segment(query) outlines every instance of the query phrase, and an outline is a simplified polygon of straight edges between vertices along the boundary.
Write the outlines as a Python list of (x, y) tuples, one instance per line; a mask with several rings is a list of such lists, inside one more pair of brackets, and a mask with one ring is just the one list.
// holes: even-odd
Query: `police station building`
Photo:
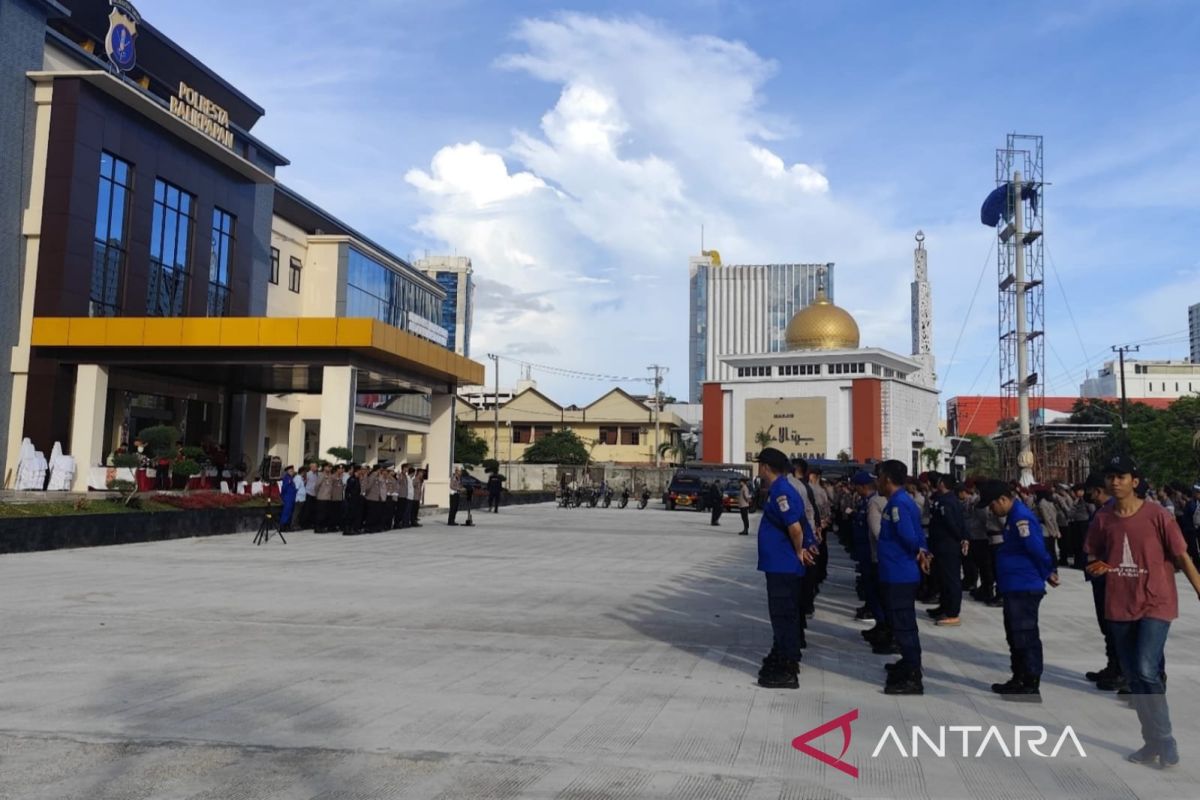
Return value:
[(158, 30), (124, 0), (6, 0), (0, 4), (0, 271), (0, 429), (8, 434), (0, 454), (0, 476), (13, 472), (23, 438), (47, 454), (56, 441), (77, 461), (76, 489), (86, 487), (90, 470), (150, 425), (169, 424), (180, 430), (186, 444), (203, 446), (254, 469), (267, 454), (292, 464), (333, 447), (350, 447), (359, 461), (396, 458), (430, 465), (429, 502), (442, 502), (450, 471), (453, 401), (458, 383), (481, 383), (484, 367), (451, 351), (440, 318), (445, 292), (434, 279), (276, 181), (276, 170), (289, 162), (250, 133), (265, 111)]

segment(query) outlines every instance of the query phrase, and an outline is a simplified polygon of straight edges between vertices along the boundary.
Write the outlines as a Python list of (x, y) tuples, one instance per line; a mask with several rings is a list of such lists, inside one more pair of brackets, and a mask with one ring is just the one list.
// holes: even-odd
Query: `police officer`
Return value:
[(876, 622), (874, 629), (886, 629), (885, 616), (880, 599), (877, 558), (877, 546), (886, 500), (878, 494), (875, 477), (864, 471), (858, 471), (851, 480), (857, 495), (853, 516), (853, 547), (855, 558), (858, 562), (863, 585), (866, 608)]
[(1040, 679), (1043, 669), (1043, 652), (1038, 621), (1040, 604), (1045, 595), (1045, 584), (1060, 585), (1054, 562), (1046, 548), (1041, 527), (1033, 511), (1014, 497), (1009, 486), (1002, 481), (988, 480), (980, 488), (980, 504), (985, 505), (998, 517), (1005, 519), (1002, 543), (997, 551), (996, 568), (998, 586), (1002, 595), (1004, 623), (1013, 676), (1009, 681), (991, 685), (994, 693), (1040, 703)]
[(938, 626), (957, 626), (961, 624), (960, 617), (962, 597), (962, 558), (969, 548), (963, 509), (956, 494), (956, 483), (950, 475), (930, 474), (932, 490), (930, 505), (929, 544), (934, 558), (932, 567), (939, 587), (940, 601), (937, 607), (926, 612), (935, 619)]
[[(884, 511), (877, 548), (882, 602), (896, 647), (901, 655), (900, 661), (887, 665), (888, 676), (884, 692), (893, 695), (923, 695), (921, 648), (916, 621), (915, 602), (922, 572), (929, 573), (929, 559), (920, 508), (904, 488), (907, 480), (907, 466), (899, 460), (887, 460), (878, 465), (879, 488), (888, 501)], [(896, 652), (886, 643), (872, 649), (878, 654)]]
[(804, 514), (804, 501), (786, 478), (791, 466), (786, 454), (774, 448), (766, 448), (758, 456), (759, 474), (765, 484), (769, 483), (768, 498), (758, 530), (758, 570), (764, 572), (767, 588), (768, 609), (773, 633), (773, 645), (770, 652), (763, 660), (758, 683), (765, 688), (798, 688), (798, 675), (801, 652), (800, 640), (804, 623), (802, 608), (802, 578), (807, 568), (815, 562), (816, 540)]

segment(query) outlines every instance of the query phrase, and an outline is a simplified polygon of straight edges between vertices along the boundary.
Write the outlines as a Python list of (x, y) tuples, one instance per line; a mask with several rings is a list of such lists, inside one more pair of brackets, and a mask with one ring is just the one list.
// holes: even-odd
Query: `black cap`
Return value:
[(786, 455), (781, 451), (775, 448), (768, 447), (762, 450), (756, 458), (755, 462), (765, 464), (770, 468), (776, 472), (785, 473), (791, 471), (791, 463)]
[(996, 500), (1000, 498), (1011, 494), (1008, 484), (1002, 481), (996, 480), (987, 480), (979, 483), (977, 486), (979, 493), (978, 506), (987, 506)]
[(1137, 466), (1133, 460), (1127, 455), (1121, 454), (1113, 457), (1104, 465), (1103, 472), (1105, 475), (1116, 474), (1127, 474), (1135, 476), (1139, 474)]
[(1105, 482), (1102, 474), (1093, 472), (1094, 473), (1089, 474), (1082, 487), (1086, 490), (1102, 489), (1105, 488)]

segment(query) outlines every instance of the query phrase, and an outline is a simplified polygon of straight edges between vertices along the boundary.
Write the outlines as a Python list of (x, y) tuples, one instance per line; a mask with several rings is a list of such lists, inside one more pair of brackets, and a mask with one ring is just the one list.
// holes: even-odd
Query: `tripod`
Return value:
[(463, 493), (464, 499), (466, 500), (467, 514), (467, 519), (464, 524), (464, 526), (474, 526), (475, 524), (472, 517), (473, 497), (473, 491), (469, 490), (465, 490)]
[(257, 546), (269, 541), (272, 532), (274, 532), (284, 544), (287, 544), (274, 513), (269, 501), (268, 505), (253, 542)]

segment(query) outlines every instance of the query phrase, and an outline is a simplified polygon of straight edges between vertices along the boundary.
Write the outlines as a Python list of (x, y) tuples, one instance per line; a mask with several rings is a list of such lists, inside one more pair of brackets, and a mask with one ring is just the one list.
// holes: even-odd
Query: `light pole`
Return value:
[(1022, 173), (1018, 170), (1013, 173), (1012, 186), (1010, 190), (1014, 208), (1015, 270), (1016, 338), (1019, 444), (1018, 465), (1020, 469), (1020, 484), (1027, 487), (1033, 483), (1033, 455), (1031, 443), (1030, 424), (1026, 310), (1025, 244), (1022, 231), (1024, 214), (1022, 194)]

